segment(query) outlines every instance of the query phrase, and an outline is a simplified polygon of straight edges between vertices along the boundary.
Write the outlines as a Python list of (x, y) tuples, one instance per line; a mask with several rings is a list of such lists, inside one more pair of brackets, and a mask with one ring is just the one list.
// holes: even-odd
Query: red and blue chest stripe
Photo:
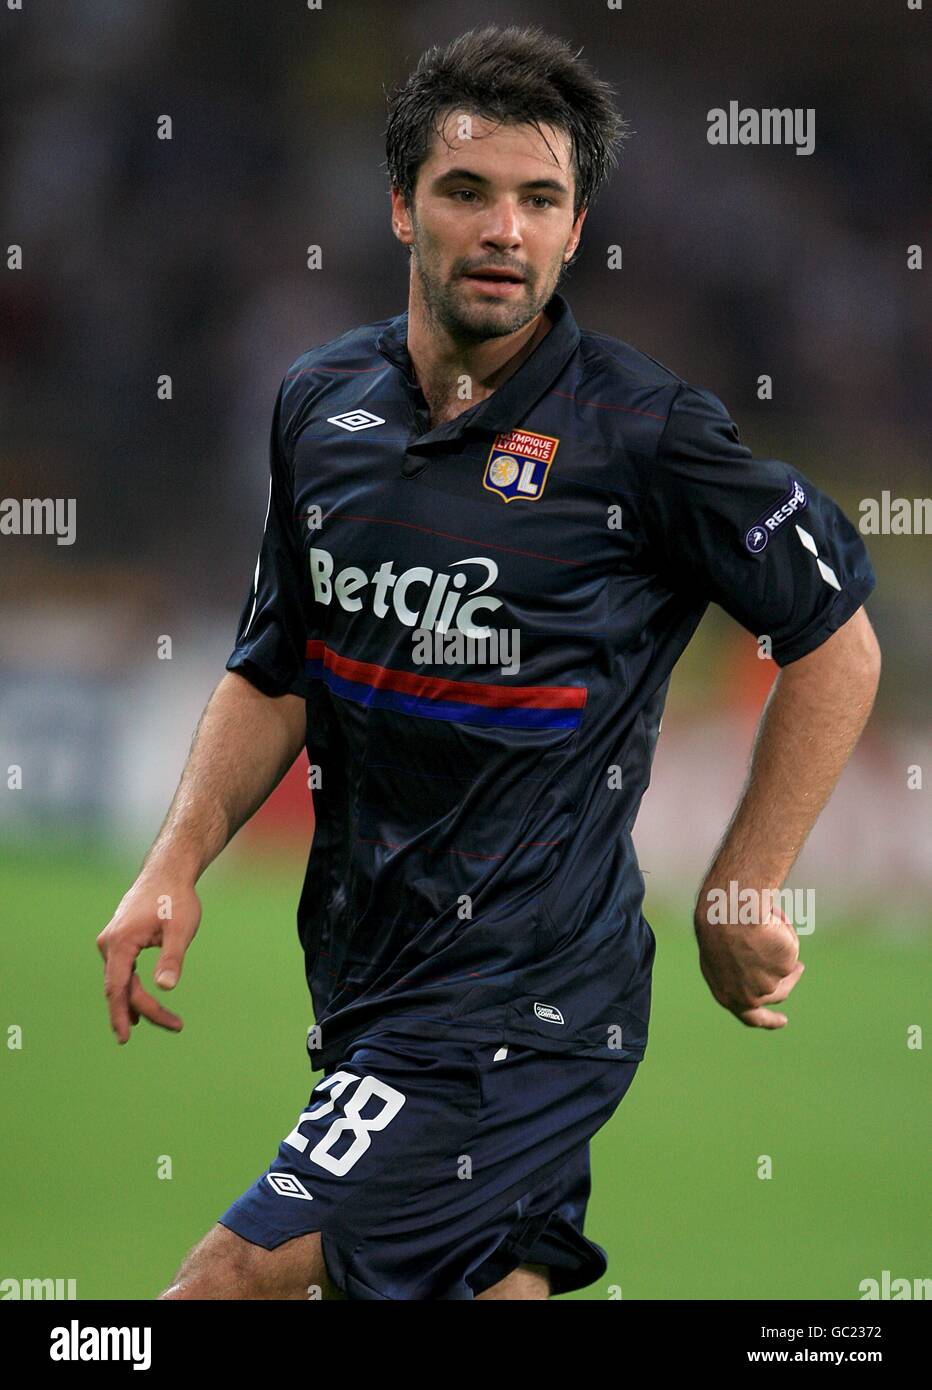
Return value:
[(429, 676), (343, 657), (320, 639), (309, 639), (306, 644), (305, 675), (321, 680), (335, 695), (364, 705), (411, 715), (476, 725), (537, 729), (573, 729), (579, 726), (588, 693), (584, 686), (516, 686), (458, 680)]

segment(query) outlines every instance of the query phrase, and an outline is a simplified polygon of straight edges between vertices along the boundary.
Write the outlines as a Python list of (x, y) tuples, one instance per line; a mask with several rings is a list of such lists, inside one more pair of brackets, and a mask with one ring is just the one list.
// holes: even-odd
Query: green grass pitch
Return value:
[[(700, 975), (689, 921), (691, 884), (676, 902), (645, 905), (658, 939), (650, 1043), (631, 1090), (593, 1145), (593, 1187), (586, 1232), (606, 1248), (610, 1262), (606, 1280), (570, 1297), (642, 1299), (857, 1299), (862, 1278), (925, 1276), (931, 1223), (923, 1186), (930, 1136), (926, 1053), (907, 1046), (908, 1029), (924, 1023), (932, 942), (927, 932), (894, 929), (896, 922), (819, 925), (801, 944), (807, 971), (785, 1008), (790, 1025), (776, 1032), (746, 1029), (713, 1001)], [(76, 1278), (78, 1298), (150, 1299), (169, 1282), (184, 1253), (268, 1164), (311, 1090), (303, 1039), (311, 1019), (294, 919), (304, 863), (249, 863), (229, 852), (198, 886), (205, 912), (180, 985), (165, 1001), (185, 1018), (185, 1030), (174, 1036), (141, 1021), (124, 1049), (109, 1030), (95, 938), (133, 878), (134, 866), (95, 852), (9, 853), (2, 862), (4, 927), (0, 944), (1, 1278)], [(146, 952), (141, 975), (149, 988), (156, 952)], [(13, 1025), (23, 1029), (22, 1050), (7, 1046)], [(761, 1155), (772, 1158), (773, 1177), (757, 1176)], [(171, 1158), (171, 1180), (157, 1177), (162, 1155)]]

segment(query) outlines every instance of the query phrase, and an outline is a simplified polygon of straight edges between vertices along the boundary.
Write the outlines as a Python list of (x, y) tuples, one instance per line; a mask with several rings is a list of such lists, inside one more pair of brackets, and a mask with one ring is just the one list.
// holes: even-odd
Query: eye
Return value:
[(451, 190), (451, 197), (456, 198), (465, 195), (471, 198), (476, 196), (475, 190), (468, 189)]
[(544, 203), (548, 206), (555, 206), (553, 200), (543, 195), (531, 195), (533, 199)]

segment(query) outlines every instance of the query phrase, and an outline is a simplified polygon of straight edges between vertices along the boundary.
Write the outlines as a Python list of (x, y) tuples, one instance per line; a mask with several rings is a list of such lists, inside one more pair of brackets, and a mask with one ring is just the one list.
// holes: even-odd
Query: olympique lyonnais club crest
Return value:
[(543, 492), (550, 466), (559, 442), (558, 438), (516, 429), (497, 436), (490, 452), (483, 477), (483, 487), (496, 493), (507, 503), (519, 499), (536, 502)]

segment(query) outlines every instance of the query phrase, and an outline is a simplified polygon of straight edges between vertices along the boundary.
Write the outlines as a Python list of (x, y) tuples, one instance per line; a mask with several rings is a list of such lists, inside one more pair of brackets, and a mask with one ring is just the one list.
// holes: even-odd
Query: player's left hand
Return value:
[(757, 924), (711, 923), (707, 911), (697, 906), (694, 922), (699, 949), (700, 967), (714, 998), (747, 1026), (775, 1029), (787, 1026), (788, 1016), (765, 1007), (786, 1000), (806, 967), (799, 959), (799, 939), (795, 930), (777, 904), (768, 903)]

